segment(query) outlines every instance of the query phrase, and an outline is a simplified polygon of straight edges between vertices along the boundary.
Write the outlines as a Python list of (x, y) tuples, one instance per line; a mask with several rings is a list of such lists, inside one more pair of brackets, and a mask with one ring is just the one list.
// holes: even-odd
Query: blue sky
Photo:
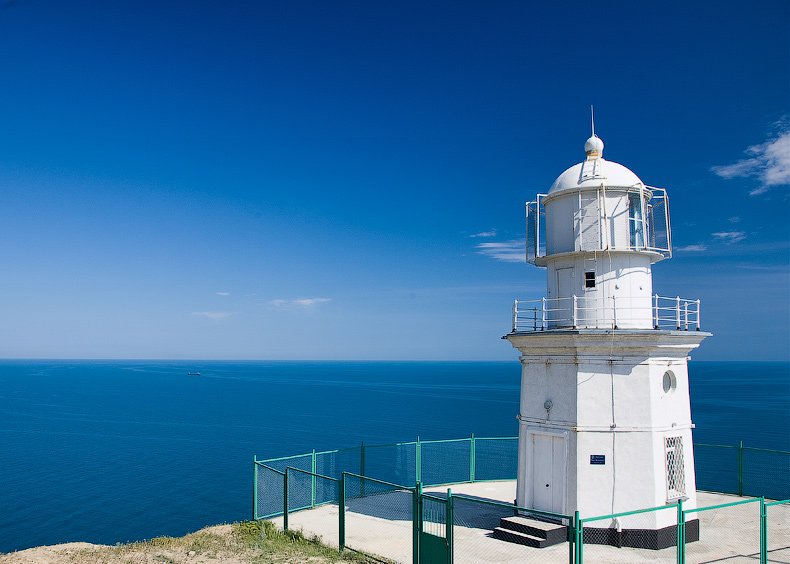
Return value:
[(694, 356), (698, 359), (788, 360), (790, 324), (790, 5), (786, 1), (633, 3), (419, 2), (89, 2), (8, 0), (0, 7), (0, 238), (5, 267), (0, 282), (0, 356), (55, 358), (511, 359), (517, 355), (500, 337), (508, 331), (511, 299), (540, 297), (545, 291), (545, 271), (513, 259), (523, 242), (523, 202), (544, 191), (564, 169), (582, 159), (592, 103), (607, 158), (625, 164), (647, 183), (669, 189), (676, 256), (653, 269), (658, 293), (701, 299), (704, 328), (715, 333)]

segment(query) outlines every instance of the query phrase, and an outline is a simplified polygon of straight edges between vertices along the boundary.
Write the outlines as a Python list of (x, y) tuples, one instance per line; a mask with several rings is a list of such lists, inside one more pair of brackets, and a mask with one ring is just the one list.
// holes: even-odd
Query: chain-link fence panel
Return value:
[[(583, 562), (591, 564), (602, 563), (641, 563), (656, 562), (669, 564), (677, 562), (677, 534), (678, 510), (676, 504), (637, 511), (592, 518), (582, 520), (582, 548)], [(693, 537), (695, 532), (693, 523), (688, 532)]]
[(733, 446), (698, 444), (694, 445), (696, 484), (697, 490), (738, 494), (738, 448)]
[(307, 454), (277, 459), (275, 459), (261, 461), (267, 466), (284, 473), (287, 467), (294, 468), (310, 472), (312, 469), (312, 463), (313, 457), (312, 453), (307, 453)]
[(448, 484), (466, 482), (471, 480), (471, 439), (458, 439), (443, 441), (426, 441), (420, 443), (421, 474), (420, 479), (423, 484), (430, 485)]
[(385, 558), (392, 561), (406, 564), (412, 562), (413, 537), (414, 533), (413, 514), (414, 497), (413, 488), (351, 474), (344, 474), (345, 507), (345, 545), (348, 549)]
[(474, 463), (474, 480), (478, 481), (487, 480), (512, 480), (516, 479), (518, 464), (518, 437), (509, 437), (507, 438), (475, 438)]
[(752, 496), (762, 496), (769, 499), (782, 500), (790, 497), (790, 452), (786, 452), (762, 449), (746, 448), (743, 451), (743, 495)]
[(285, 473), (274, 469), (266, 465), (257, 462), (254, 464), (255, 472), (255, 484), (254, 519), (264, 519), (283, 514), (284, 508), (284, 487)]
[[(698, 508), (685, 511), (687, 526), (686, 542), (685, 546), (686, 560), (687, 564), (699, 564), (712, 562), (743, 563), (751, 563), (759, 561), (760, 545), (760, 499), (751, 499), (719, 505)], [(688, 531), (689, 523), (698, 519), (698, 541), (694, 541)]]
[(773, 503), (767, 503), (765, 508), (766, 516), (766, 532), (767, 562), (777, 564), (781, 563), (785, 564), (790, 563), (790, 498), (783, 502)]
[(385, 481), (402, 484), (415, 484), (417, 480), (416, 470), (417, 466), (416, 449), (416, 443), (400, 443), (400, 444), (365, 446), (364, 469), (359, 473), (368, 476), (372, 476)]
[(354, 447), (352, 448), (316, 453), (316, 473), (322, 475), (340, 479), (343, 472), (351, 472), (357, 474), (364, 474), (361, 467), (362, 455), (362, 447)]
[(333, 478), (291, 468), (288, 468), (288, 529), (301, 531), (308, 538), (318, 538), (325, 544), (337, 547), (339, 537), (338, 528), (339, 510), (337, 505), (339, 497), (339, 481)]
[(501, 563), (512, 564), (540, 564), (567, 563), (571, 561), (567, 527), (560, 523), (551, 523), (536, 519), (527, 515), (520, 515), (516, 507), (503, 503), (466, 496), (454, 495), (452, 499), (453, 531), (453, 560), (455, 564)]

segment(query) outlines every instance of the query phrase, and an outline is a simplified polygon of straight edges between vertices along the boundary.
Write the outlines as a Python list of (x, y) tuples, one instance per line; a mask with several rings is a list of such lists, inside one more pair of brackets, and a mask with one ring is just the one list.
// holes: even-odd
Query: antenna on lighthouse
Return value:
[(594, 108), (592, 104), (590, 105), (591, 115), (591, 123), (592, 137), (595, 137), (594, 118)]

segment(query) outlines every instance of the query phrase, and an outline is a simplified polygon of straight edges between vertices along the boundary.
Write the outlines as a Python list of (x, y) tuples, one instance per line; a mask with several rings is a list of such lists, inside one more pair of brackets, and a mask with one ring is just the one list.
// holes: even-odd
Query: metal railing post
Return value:
[(681, 325), (680, 302), (680, 300), (679, 296), (676, 296), (676, 329), (680, 331)]
[(544, 296), (542, 299), (542, 323), (541, 330), (547, 329), (546, 328), (546, 299)]
[(532, 308), (533, 310), (533, 331), (536, 331), (537, 329), (537, 308)]
[(576, 518), (575, 516), (568, 519), (568, 564), (574, 564), (576, 561)]
[(685, 564), (685, 517), (683, 509), (683, 503), (682, 499), (678, 499), (677, 520), (677, 527), (676, 531), (677, 535), (676, 539), (677, 549), (677, 564)]
[(685, 303), (684, 301), (684, 330), (688, 332), (689, 318), (689, 304), (687, 300)]
[(253, 501), (252, 520), (257, 520), (258, 493), (258, 472), (257, 455), (253, 456), (254, 471), (253, 494)]
[(514, 300), (514, 301), (512, 317), (512, 331), (516, 333), (517, 327), (518, 304), (518, 299)]
[(738, 452), (738, 495), (743, 497), (743, 477), (744, 447), (743, 441), (739, 441)]
[(656, 293), (654, 297), (654, 329), (659, 329), (659, 308), (658, 303), (659, 297), (657, 293)]
[(760, 501), (760, 564), (767, 564), (767, 546), (768, 548), (767, 539), (767, 511), (764, 496), (761, 496)]
[(283, 530), (288, 532), (288, 523), (289, 519), (288, 510), (288, 468), (286, 468), (283, 477), (284, 481), (283, 492)]
[(339, 483), (339, 516), (338, 520), (339, 532), (339, 551), (343, 551), (345, 547), (345, 519), (346, 515), (345, 498), (345, 484), (346, 472), (341, 473), (341, 479)]
[(572, 325), (574, 329), (576, 328), (577, 324), (577, 297), (574, 293), (573, 297), (572, 316)]
[(419, 435), (417, 437), (415, 448), (416, 472), (416, 481), (419, 482), (421, 481), (421, 445)]
[(419, 564), (419, 542), (420, 532), (422, 528), (421, 507), (422, 486), (420, 482), (417, 480), (413, 493), (413, 505), (412, 509), (413, 515), (413, 564)]
[(476, 442), (475, 438), (474, 433), (472, 433), (470, 439), (470, 482), (475, 482), (476, 448)]
[(453, 529), (454, 521), (453, 508), (454, 502), (451, 489), (448, 487), (447, 494), (447, 498), (445, 512), (446, 522), (445, 529), (446, 539), (448, 550), (448, 564), (453, 564), (454, 556)]
[(701, 300), (697, 298), (696, 302), (697, 306), (697, 330), (698, 332), (701, 328), (700, 313), (700, 308)]
[(317, 467), (316, 462), (316, 454), (315, 449), (312, 450), (311, 465), (311, 473), (312, 471), (311, 480), (311, 508), (315, 507), (316, 497), (316, 475), (315, 477)]

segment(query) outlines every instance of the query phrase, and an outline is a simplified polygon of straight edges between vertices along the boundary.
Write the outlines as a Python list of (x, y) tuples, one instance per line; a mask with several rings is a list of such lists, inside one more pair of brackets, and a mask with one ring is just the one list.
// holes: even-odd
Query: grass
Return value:
[(320, 564), (340, 562), (364, 563), (383, 562), (366, 555), (347, 550), (342, 552), (323, 544), (319, 538), (306, 538), (300, 531), (280, 531), (269, 521), (247, 521), (228, 525), (215, 526), (181, 537), (156, 537), (147, 541), (109, 546), (81, 546), (65, 545), (48, 548), (43, 547), (20, 553), (0, 554), (0, 564), (40, 563), (97, 564), (179, 564), (190, 562), (207, 563), (293, 564), (301, 563)]

